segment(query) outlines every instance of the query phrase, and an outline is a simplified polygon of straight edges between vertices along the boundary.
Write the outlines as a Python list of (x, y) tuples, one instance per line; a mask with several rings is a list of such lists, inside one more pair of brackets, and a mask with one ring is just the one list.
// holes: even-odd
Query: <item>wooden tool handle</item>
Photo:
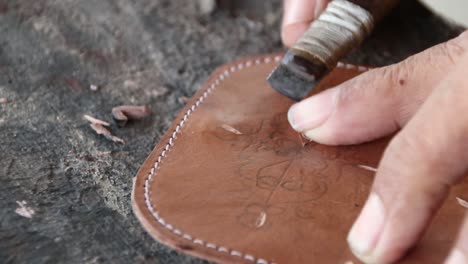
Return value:
[(332, 0), (324, 11), (316, 20), (312, 22), (309, 28), (291, 48), (282, 60), (280, 65), (272, 73), (268, 78), (268, 80), (272, 88), (294, 100), (299, 100), (305, 97), (316, 84), (329, 72), (334, 68), (339, 60), (362, 42), (372, 31), (376, 22), (382, 18), (398, 1), (396, 0)]
[(396, 0), (335, 0), (330, 2), (325, 10), (296, 43), (291, 49), (298, 55), (309, 61), (319, 60), (330, 69), (334, 67), (338, 60), (362, 42), (366, 36), (370, 34), (377, 20), (381, 19), (397, 2)]

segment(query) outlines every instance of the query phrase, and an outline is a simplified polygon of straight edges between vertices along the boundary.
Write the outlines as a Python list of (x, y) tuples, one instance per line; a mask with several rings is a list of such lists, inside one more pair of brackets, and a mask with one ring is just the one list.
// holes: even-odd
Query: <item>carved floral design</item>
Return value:
[[(292, 217), (304, 219), (313, 219), (316, 213), (314, 206), (329, 192), (332, 186), (339, 183), (344, 171), (356, 171), (358, 162), (355, 158), (357, 151), (356, 147), (337, 148), (322, 146), (311, 142), (304, 145), (299, 134), (293, 131), (289, 126), (286, 119), (286, 113), (276, 114), (273, 119), (260, 122), (254, 127), (241, 124), (231, 125), (238, 133), (234, 133), (221, 127), (214, 131), (214, 136), (224, 141), (230, 142), (234, 150), (239, 152), (239, 160), (240, 164), (238, 173), (242, 186), (238, 191), (244, 204), (243, 209), (238, 215), (238, 222), (245, 227), (257, 230), (270, 226), (275, 216), (287, 214)], [(349, 194), (343, 194), (352, 198), (354, 194), (352, 189)]]

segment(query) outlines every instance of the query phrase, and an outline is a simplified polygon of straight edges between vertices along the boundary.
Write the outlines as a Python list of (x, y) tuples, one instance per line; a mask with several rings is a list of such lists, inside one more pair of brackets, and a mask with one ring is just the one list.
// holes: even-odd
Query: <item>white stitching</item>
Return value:
[(204, 245), (204, 242), (202, 240), (198, 239), (194, 239), (193, 242), (193, 243), (197, 244)]
[[(195, 110), (221, 82), (231, 75), (230, 73), (232, 73), (238, 70), (263, 63), (269, 63), (273, 61), (278, 62), (281, 60), (281, 56), (278, 55), (273, 57), (265, 57), (263, 60), (257, 59), (253, 61), (249, 60), (231, 67), (223, 72), (198, 99), (195, 104), (191, 106), (177, 126), (169, 139), (169, 143), (164, 148), (147, 177), (144, 184), (144, 196), (146, 205), (151, 214), (157, 222), (161, 224), (165, 228), (171, 231), (175, 234), (196, 244), (198, 244), (211, 249), (247, 260), (259, 264), (274, 264), (262, 258), (257, 258), (250, 254), (246, 254), (236, 250), (230, 250), (225, 247), (219, 247), (212, 243), (207, 243), (200, 239), (191, 237), (191, 235), (184, 233), (178, 229), (176, 229), (170, 224), (166, 223), (164, 219), (160, 216), (158, 212), (154, 210), (151, 202), (149, 186), (158, 168), (161, 163), (162, 159), (174, 144), (174, 140), (188, 118)], [(336, 67), (347, 69), (354, 69), (362, 72), (370, 70), (368, 68), (363, 66), (359, 66), (338, 62)]]
[(219, 247), (218, 250), (220, 252), (229, 253), (229, 250), (227, 248), (223, 247)]
[(251, 255), (247, 254), (244, 256), (244, 259), (248, 260), (252, 262), (256, 261), (255, 260), (255, 257)]
[(358, 70), (362, 72), (369, 70), (367, 67), (362, 66), (358, 66)]
[(207, 243), (206, 246), (206, 247), (214, 249), (218, 248), (217, 247), (216, 245), (211, 243)]

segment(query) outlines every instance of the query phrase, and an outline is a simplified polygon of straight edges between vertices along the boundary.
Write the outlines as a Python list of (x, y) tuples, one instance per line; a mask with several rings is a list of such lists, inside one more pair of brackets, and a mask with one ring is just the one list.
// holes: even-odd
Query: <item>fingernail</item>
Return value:
[(299, 132), (304, 132), (316, 128), (322, 124), (327, 120), (331, 113), (333, 109), (334, 105), (334, 99), (337, 89), (331, 89), (317, 95), (311, 97), (291, 106), (288, 112), (288, 118), (289, 122), (293, 129)]
[(361, 213), (351, 229), (351, 230), (348, 236), (348, 242), (353, 252), (357, 257), (366, 262), (373, 262), (373, 251), (377, 243), (382, 230), (385, 218), (385, 213), (383, 204), (379, 196), (375, 193), (371, 193)]
[(468, 263), (468, 259), (462, 250), (456, 249), (454, 250), (453, 250), (447, 259), (445, 263), (446, 264), (464, 264)]

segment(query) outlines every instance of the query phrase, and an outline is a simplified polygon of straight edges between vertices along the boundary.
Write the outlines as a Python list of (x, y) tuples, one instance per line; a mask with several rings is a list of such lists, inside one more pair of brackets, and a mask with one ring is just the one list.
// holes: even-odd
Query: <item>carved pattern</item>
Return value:
[[(160, 166), (161, 162), (166, 156), (166, 154), (174, 145), (178, 135), (189, 117), (213, 91), (225, 78), (229, 77), (230, 73), (247, 68), (264, 63), (269, 63), (273, 61), (278, 62), (282, 59), (279, 55), (273, 58), (269, 57), (264, 57), (262, 60), (258, 58), (252, 61), (248, 60), (231, 67), (218, 76), (218, 77), (195, 102), (187, 111), (176, 127), (164, 148), (154, 162), (153, 166), (148, 172), (147, 176), (144, 181), (143, 191), (146, 207), (152, 216), (154, 221), (167, 230), (172, 232), (172, 233), (193, 243), (193, 245), (198, 245), (210, 250), (227, 254), (231, 256), (235, 256), (246, 261), (259, 264), (264, 264), (275, 263), (248, 253), (242, 252), (232, 249), (228, 249), (223, 246), (219, 246), (211, 242), (208, 242), (196, 237), (194, 237), (177, 229), (171, 224), (165, 221), (156, 208), (156, 204), (150, 199), (150, 184), (155, 179), (156, 172)], [(337, 68), (355, 69), (361, 71), (369, 70), (367, 68), (339, 62)]]
[(349, 171), (350, 167), (354, 167), (359, 163), (354, 158), (357, 151), (356, 147), (346, 147), (340, 149), (322, 146), (311, 142), (304, 146), (299, 134), (295, 132), (290, 128), (286, 119), (286, 113), (279, 113), (269, 120), (264, 120), (255, 127), (247, 127), (242, 124), (233, 125), (243, 134), (237, 134), (221, 129), (215, 129), (213, 133), (215, 137), (221, 140), (230, 142), (234, 151), (238, 151), (241, 164), (238, 173), (244, 186), (242, 199), (245, 204), (242, 210), (238, 215), (238, 223), (245, 227), (254, 230), (258, 229), (269, 228), (276, 215), (285, 214), (290, 214), (295, 217), (303, 219), (314, 219), (313, 206), (323, 198), (332, 186), (338, 183), (343, 175), (344, 168)]

